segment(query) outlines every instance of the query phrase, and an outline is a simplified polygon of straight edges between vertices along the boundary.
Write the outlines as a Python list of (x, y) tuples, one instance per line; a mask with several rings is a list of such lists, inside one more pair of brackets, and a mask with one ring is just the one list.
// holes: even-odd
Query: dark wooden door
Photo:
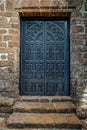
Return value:
[(55, 95), (69, 95), (69, 40), (68, 21), (63, 19), (59, 20), (55, 19), (30, 19), (22, 18), (21, 21), (21, 56), (20, 69), (20, 94), (23, 95), (46, 95), (50, 96)]

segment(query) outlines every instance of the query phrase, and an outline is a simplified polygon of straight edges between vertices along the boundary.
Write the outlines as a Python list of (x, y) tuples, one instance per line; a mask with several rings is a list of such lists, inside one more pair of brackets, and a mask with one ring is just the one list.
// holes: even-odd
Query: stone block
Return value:
[(6, 123), (6, 119), (5, 118), (1, 118), (0, 116), (0, 127), (5, 127)]
[(15, 0), (14, 1), (10, 0), (6, 0), (6, 11), (15, 11), (14, 4)]
[(2, 35), (0, 35), (0, 41), (2, 41)]
[(4, 11), (4, 4), (0, 4), (0, 11)]
[(15, 35), (19, 35), (19, 30), (14, 28), (8, 30), (9, 34)]
[(4, 41), (19, 41), (19, 36), (15, 35), (5, 35), (4, 37)]
[(84, 33), (84, 26), (72, 26), (72, 33)]
[(7, 33), (7, 29), (0, 29), (0, 34), (6, 34)]

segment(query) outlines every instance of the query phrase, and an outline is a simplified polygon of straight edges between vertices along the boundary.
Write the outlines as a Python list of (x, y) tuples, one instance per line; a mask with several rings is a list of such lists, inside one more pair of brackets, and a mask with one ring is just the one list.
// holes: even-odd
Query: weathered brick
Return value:
[(0, 29), (0, 34), (4, 34), (7, 33), (7, 29)]
[[(21, 3), (20, 2), (18, 6), (25, 7), (26, 7), (26, 8), (30, 6), (31, 8), (31, 6), (35, 7), (33, 6), (38, 7), (39, 1), (37, 0), (31, 1), (33, 0), (22, 0)], [(21, 5), (20, 6), (20, 4), (21, 4)]]
[(0, 48), (0, 53), (11, 53), (15, 51), (11, 48)]
[(8, 47), (13, 47), (11, 48), (15, 47), (19, 47), (20, 45), (20, 43), (18, 42), (13, 41), (15, 42), (8, 42)]
[(10, 66), (14, 66), (14, 61), (0, 61), (0, 65), (1, 67)]
[(20, 21), (20, 19), (15, 17), (11, 18), (10, 19), (10, 23), (19, 23)]
[(72, 26), (72, 33), (84, 33), (84, 26)]
[(19, 41), (19, 36), (17, 35), (5, 35), (4, 37), (4, 41)]
[(8, 30), (9, 34), (16, 35), (20, 34), (19, 33), (19, 30), (17, 29), (10, 29)]
[(13, 62), (14, 58), (14, 53), (9, 53), (8, 56), (8, 60), (12, 60)]
[(1, 59), (4, 60), (8, 59), (7, 58), (7, 56), (5, 55), (1, 55)]
[(4, 4), (0, 4), (0, 11), (4, 11)]
[(8, 23), (2, 23), (1, 25), (0, 23), (0, 28), (10, 28), (12, 26)]
[(3, 48), (7, 47), (7, 43), (2, 41), (0, 41), (0, 47), (5, 47)]
[(2, 35), (0, 35), (0, 41), (2, 41)]
[(0, 127), (5, 127), (6, 123), (6, 119), (5, 118), (1, 118), (0, 116)]
[(7, 0), (6, 9), (8, 11), (14, 11), (15, 10), (14, 5), (14, 1), (10, 0)]
[(8, 11), (4, 12), (0, 12), (0, 16), (5, 17), (18, 17), (20, 15), (16, 12), (11, 11)]
[(11, 27), (15, 29), (21, 29), (18, 27), (20, 27), (18, 23), (13, 24), (12, 22)]
[(7, 23), (7, 18), (5, 17), (0, 17), (0, 24), (5, 23)]

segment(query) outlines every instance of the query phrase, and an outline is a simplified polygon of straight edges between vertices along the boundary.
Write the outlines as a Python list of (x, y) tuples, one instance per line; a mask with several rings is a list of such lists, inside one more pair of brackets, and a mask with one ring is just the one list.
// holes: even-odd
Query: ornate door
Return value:
[(22, 18), (21, 21), (21, 53), (20, 76), (20, 94), (23, 95), (46, 95), (50, 96), (61, 95), (69, 95), (69, 41), (68, 22), (67, 20), (47, 19), (28, 19)]

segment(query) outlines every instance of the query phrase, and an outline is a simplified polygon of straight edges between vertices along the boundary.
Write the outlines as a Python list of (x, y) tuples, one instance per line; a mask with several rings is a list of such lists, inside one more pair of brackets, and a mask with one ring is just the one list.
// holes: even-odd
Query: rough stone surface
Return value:
[(81, 123), (78, 118), (74, 115), (57, 114), (33, 114), (29, 115), (31, 114), (21, 113), (15, 113), (13, 114), (9, 117), (7, 121), (7, 125), (11, 127), (18, 127), (16, 128), (20, 127), (18, 128), (22, 127), (26, 127), (30, 126), (33, 127), (31, 126), (36, 127), (36, 126), (40, 127), (44, 127), (43, 126), (47, 128), (56, 126), (57, 127), (61, 128), (62, 127), (63, 129), (64, 124), (66, 128), (80, 128)]
[[(16, 101), (12, 104), (11, 105), (10, 103), (11, 107), (6, 104), (2, 106), (0, 106), (0, 117), (1, 121), (2, 121), (0, 126), (0, 130), (12, 130), (12, 128), (17, 128), (21, 129), (28, 130), (24, 128), (28, 127), (31, 130), (37, 129), (40, 130), (49, 130), (49, 128), (52, 130), (81, 130), (81, 123), (79, 119), (76, 115), (75, 113), (76, 109), (75, 105), (72, 102), (71, 98), (67, 97), (66, 96), (66, 101), (63, 102), (63, 100), (57, 100), (56, 102), (52, 102), (52, 100), (55, 97), (50, 97), (52, 99), (50, 101), (49, 98), (49, 97), (41, 97), (43, 98), (39, 97), (41, 96), (37, 97), (38, 101), (37, 103), (36, 100), (32, 102), (28, 102), (28, 100), (26, 101), (21, 101), (24, 99), (25, 99), (23, 95), (23, 98), (21, 97), (17, 99), (14, 100)], [(64, 97), (58, 97), (58, 99), (64, 99)], [(43, 102), (42, 98), (46, 100)], [(8, 98), (9, 102), (11, 99)], [(57, 99), (57, 95), (56, 97), (55, 99)], [(4, 98), (5, 100), (5, 97), (1, 97)], [(23, 99), (21, 100), (19, 99)], [(27, 97), (26, 98), (27, 100)], [(28, 98), (29, 100), (29, 97)], [(47, 102), (48, 101), (50, 102)]]
[(53, 97), (49, 96), (51, 97), (47, 96), (20, 96), (19, 99), (21, 101), (34, 102), (64, 102), (68, 101), (66, 102), (71, 101), (72, 103), (72, 98), (69, 96), (51, 96)]
[(59, 112), (62, 113), (62, 112), (66, 113), (70, 113), (75, 112), (76, 108), (74, 104), (69, 102), (65, 103), (61, 102), (55, 103), (47, 103), (43, 102), (45, 103), (39, 103), (41, 102), (37, 103), (25, 102), (16, 102), (13, 108), (14, 111), (17, 112), (22, 112), (37, 113), (45, 113), (43, 112), (47, 113), (54, 112), (55, 113)]
[(1, 118), (0, 116), (0, 127), (5, 127), (6, 123), (6, 119), (5, 118)]

